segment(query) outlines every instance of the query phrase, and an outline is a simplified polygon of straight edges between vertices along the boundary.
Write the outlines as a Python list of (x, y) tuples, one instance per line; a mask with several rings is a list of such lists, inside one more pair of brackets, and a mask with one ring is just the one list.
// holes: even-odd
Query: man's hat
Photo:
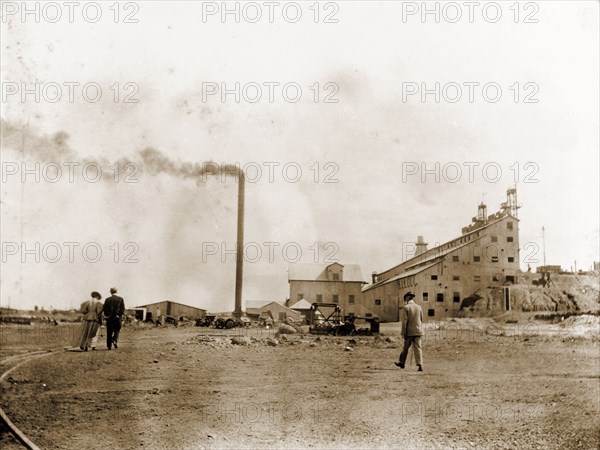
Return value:
[(407, 292), (404, 296), (404, 300), (407, 301), (405, 300), (409, 300), (416, 297), (415, 296), (412, 292), (408, 291), (410, 292)]

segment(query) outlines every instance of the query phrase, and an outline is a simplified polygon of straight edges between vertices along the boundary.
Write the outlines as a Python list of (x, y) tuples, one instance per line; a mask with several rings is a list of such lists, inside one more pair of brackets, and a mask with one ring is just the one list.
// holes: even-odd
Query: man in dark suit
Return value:
[(107, 347), (109, 351), (114, 343), (114, 348), (117, 349), (118, 347), (117, 343), (121, 326), (121, 320), (125, 311), (124, 300), (122, 297), (115, 295), (118, 290), (114, 287), (110, 289), (111, 296), (106, 299), (103, 308), (103, 313), (106, 319), (107, 335)]
[(395, 362), (395, 365), (403, 369), (404, 368), (409, 349), (413, 345), (416, 363), (418, 367), (418, 371), (423, 371), (422, 362), (422, 357), (421, 338), (423, 335), (422, 325), (423, 317), (421, 307), (413, 301), (415, 296), (411, 291), (404, 295), (405, 306), (401, 309), (401, 326), (402, 324), (401, 334), (404, 338), (404, 346), (399, 358), (399, 362)]

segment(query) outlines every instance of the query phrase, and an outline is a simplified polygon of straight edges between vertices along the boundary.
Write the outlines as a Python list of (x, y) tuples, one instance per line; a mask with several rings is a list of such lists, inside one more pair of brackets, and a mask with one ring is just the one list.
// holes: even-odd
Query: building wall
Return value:
[[(293, 309), (293, 305), (303, 298), (310, 303), (318, 302), (329, 303), (338, 303), (342, 310), (342, 315), (347, 315), (351, 313), (358, 315), (360, 310), (362, 282), (322, 281), (308, 281), (290, 280), (290, 291), (289, 304)], [(354, 303), (351, 303), (350, 295), (354, 296)], [(337, 301), (333, 298), (337, 294)], [(317, 297), (321, 294), (321, 298)]]
[(518, 221), (510, 216), (506, 217), (482, 230), (476, 240), (467, 241), (466, 245), (446, 254), (441, 262), (417, 274), (379, 286), (364, 292), (361, 300), (365, 307), (373, 310), (384, 321), (397, 321), (399, 317), (399, 307), (403, 306), (403, 295), (410, 290), (416, 295), (415, 302), (422, 305), (424, 316), (437, 319), (456, 316), (462, 300), (484, 287), (497, 287), (515, 283), (519, 266), (519, 242)]
[(157, 307), (160, 307), (161, 314), (166, 316), (167, 315), (179, 318), (181, 315), (190, 319), (205, 318), (206, 310), (185, 305), (169, 301), (162, 301), (154, 303), (142, 306), (146, 308), (147, 312), (152, 314), (152, 320), (156, 320), (156, 313)]
[(559, 265), (547, 265), (545, 266), (540, 266), (536, 267), (536, 273), (542, 273), (546, 272), (553, 273), (560, 273), (561, 271), (561, 266)]
[(373, 311), (374, 315), (378, 317), (381, 321), (390, 322), (395, 322), (399, 320), (399, 306), (401, 302), (399, 297), (400, 293), (400, 285), (399, 281), (394, 281), (362, 293), (362, 302), (365, 307)]

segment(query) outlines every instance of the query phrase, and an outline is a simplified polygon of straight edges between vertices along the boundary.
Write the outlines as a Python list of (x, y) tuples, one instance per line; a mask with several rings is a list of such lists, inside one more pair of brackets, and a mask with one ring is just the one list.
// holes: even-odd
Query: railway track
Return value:
[[(12, 356), (0, 360), (0, 367), (4, 367), (8, 365), (9, 367), (4, 369), (0, 375), (0, 384), (14, 371), (23, 365), (35, 359), (49, 356), (59, 351), (64, 351), (66, 348), (57, 348), (48, 350), (31, 352)], [(4, 410), (0, 406), (0, 420), (5, 428), (10, 432), (19, 443), (26, 448), (32, 450), (40, 450), (40, 448), (31, 441), (10, 419), (6, 414)]]

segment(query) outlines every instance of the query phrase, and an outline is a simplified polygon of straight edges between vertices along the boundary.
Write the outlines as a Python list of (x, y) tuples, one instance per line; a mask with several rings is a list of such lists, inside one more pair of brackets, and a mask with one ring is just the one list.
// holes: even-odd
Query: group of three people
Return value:
[(97, 344), (97, 333), (104, 317), (106, 322), (107, 336), (107, 347), (109, 351), (113, 347), (118, 349), (118, 340), (121, 327), (121, 321), (125, 310), (124, 299), (116, 294), (118, 290), (114, 287), (110, 289), (111, 296), (106, 299), (104, 304), (101, 303), (102, 296), (97, 291), (91, 292), (91, 300), (84, 302), (81, 306), (81, 313), (83, 314), (81, 332), (77, 340), (77, 346), (83, 351), (87, 351), (89, 346), (95, 351)]

